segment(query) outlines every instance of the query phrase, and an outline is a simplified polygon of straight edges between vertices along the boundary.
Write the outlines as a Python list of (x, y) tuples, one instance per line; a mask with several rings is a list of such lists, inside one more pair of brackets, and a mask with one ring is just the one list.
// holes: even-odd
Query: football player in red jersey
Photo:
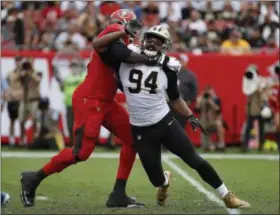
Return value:
[(132, 139), (128, 115), (125, 109), (114, 101), (114, 97), (118, 87), (115, 71), (118, 66), (121, 62), (134, 63), (142, 63), (152, 65), (161, 65), (167, 62), (168, 57), (154, 58), (150, 58), (145, 55), (138, 54), (127, 48), (130, 39), (135, 36), (139, 27), (135, 14), (127, 10), (118, 10), (112, 14), (110, 24), (98, 35), (97, 39), (94, 43), (94, 49), (91, 60), (87, 67), (88, 73), (83, 83), (80, 84), (75, 91), (72, 98), (73, 103), (74, 123), (73, 129), (74, 139), (74, 146), (63, 150), (56, 155), (44, 166), (38, 172), (21, 172), (21, 199), (25, 207), (31, 207), (35, 204), (34, 200), (36, 190), (42, 180), (51, 175), (59, 172), (71, 165), (87, 160), (95, 148), (95, 144), (98, 137), (101, 125), (104, 126), (121, 140), (123, 144), (120, 154), (120, 159), (116, 182), (112, 192), (106, 204), (109, 207), (124, 207), (143, 206), (143, 204), (136, 202), (136, 200), (127, 196), (125, 191), (126, 183), (132, 168), (136, 154), (132, 147)]

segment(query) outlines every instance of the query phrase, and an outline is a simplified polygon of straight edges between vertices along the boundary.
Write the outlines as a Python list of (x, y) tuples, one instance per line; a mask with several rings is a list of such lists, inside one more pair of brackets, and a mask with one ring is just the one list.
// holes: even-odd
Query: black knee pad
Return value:
[(83, 140), (84, 130), (85, 126), (81, 126), (83, 127), (76, 129), (74, 135), (75, 141), (75, 145), (73, 147), (72, 151), (76, 162), (84, 161), (82, 160), (84, 159), (80, 159), (78, 155), (79, 155), (80, 149), (82, 148), (82, 144)]

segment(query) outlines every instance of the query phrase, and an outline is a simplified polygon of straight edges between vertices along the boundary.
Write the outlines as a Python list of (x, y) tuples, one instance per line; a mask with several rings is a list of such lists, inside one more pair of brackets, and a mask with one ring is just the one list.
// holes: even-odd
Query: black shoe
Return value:
[(33, 207), (35, 204), (35, 200), (34, 202), (36, 189), (40, 183), (40, 180), (36, 177), (35, 172), (22, 172), (21, 175), (21, 189), (20, 196), (24, 207)]
[(226, 151), (225, 147), (217, 147), (216, 150), (218, 152), (225, 152)]
[(121, 194), (121, 195), (119, 194), (111, 193), (106, 203), (106, 206), (110, 208), (115, 207), (123, 207), (127, 208), (138, 207), (144, 207), (144, 204), (136, 201), (136, 198), (129, 197), (125, 195)]

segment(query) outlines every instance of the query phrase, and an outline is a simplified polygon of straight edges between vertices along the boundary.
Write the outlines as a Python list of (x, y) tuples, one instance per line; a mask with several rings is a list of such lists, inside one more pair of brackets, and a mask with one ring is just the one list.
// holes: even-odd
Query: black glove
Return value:
[(205, 135), (209, 135), (208, 134), (205, 130), (201, 125), (198, 119), (193, 115), (192, 115), (187, 118), (187, 119), (189, 123), (190, 123), (193, 130), (195, 131), (196, 128), (199, 128)]
[(142, 26), (137, 20), (132, 20), (125, 25), (125, 29), (126, 35), (127, 33), (130, 37), (134, 38), (137, 34), (137, 32), (139, 32)]

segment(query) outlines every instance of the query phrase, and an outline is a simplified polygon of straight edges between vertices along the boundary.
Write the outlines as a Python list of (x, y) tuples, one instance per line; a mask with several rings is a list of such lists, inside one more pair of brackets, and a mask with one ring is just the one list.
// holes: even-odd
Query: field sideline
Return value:
[[(244, 213), (275, 214), (279, 214), (279, 155), (273, 154), (200, 154), (205, 158), (214, 166), (221, 175), (228, 187), (232, 189), (241, 197), (251, 202), (252, 208), (247, 210), (230, 210), (225, 208), (222, 202), (209, 186), (202, 181), (195, 172), (174, 156), (167, 153), (163, 154), (164, 167), (173, 173), (173, 177), (170, 194), (169, 204), (164, 207), (157, 206), (155, 202), (155, 190), (150, 184), (143, 170), (139, 161), (137, 161), (130, 178), (128, 186), (128, 193), (137, 197), (139, 201), (146, 203), (146, 207), (139, 209), (134, 208), (130, 209), (108, 209), (103, 206), (114, 182), (114, 180), (117, 164), (118, 153), (94, 153), (89, 161), (74, 166), (68, 169), (61, 174), (57, 174), (46, 180), (38, 190), (37, 194), (42, 201), (37, 200), (37, 204), (35, 208), (23, 208), (18, 195), (19, 187), (19, 173), (24, 170), (32, 170), (37, 169), (49, 159), (55, 152), (47, 152), (5, 151), (1, 153), (2, 161), (2, 190), (9, 192), (12, 196), (12, 202), (2, 211), (6, 214), (15, 213), (35, 214), (50, 213), (56, 214), (60, 213), (120, 214), (140, 214), (173, 213), (240, 214)], [(86, 177), (75, 177), (78, 175), (83, 175)]]

